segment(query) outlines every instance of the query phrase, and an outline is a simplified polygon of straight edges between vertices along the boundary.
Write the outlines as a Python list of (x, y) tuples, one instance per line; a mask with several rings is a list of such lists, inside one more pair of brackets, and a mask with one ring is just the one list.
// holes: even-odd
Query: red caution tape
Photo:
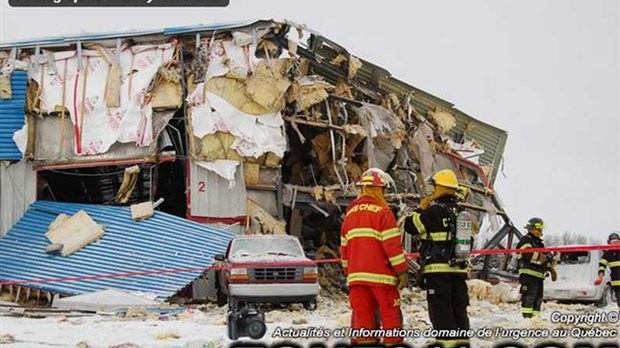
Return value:
[[(292, 266), (303, 267), (311, 267), (322, 264), (335, 263), (340, 263), (340, 258), (333, 258), (308, 261), (274, 262), (241, 263), (230, 266), (217, 266), (193, 268), (182, 268), (119, 273), (103, 274), (58, 278), (46, 278), (23, 280), (0, 281), (0, 286), (7, 285), (19, 285), (45, 283), (60, 282), (68, 282), (109, 278), (121, 278), (163, 274), (197, 272), (203, 272), (211, 270), (223, 270), (235, 268), (262, 267), (288, 267)], [(587, 245), (585, 246), (571, 246), (538, 248), (516, 249), (490, 249), (472, 250), (471, 255), (492, 255), (516, 253), (530, 253), (537, 252), (541, 253), (552, 252), (575, 252), (599, 250), (620, 250), (620, 245)], [(409, 253), (405, 255), (409, 258), (415, 258), (419, 257), (419, 253)]]

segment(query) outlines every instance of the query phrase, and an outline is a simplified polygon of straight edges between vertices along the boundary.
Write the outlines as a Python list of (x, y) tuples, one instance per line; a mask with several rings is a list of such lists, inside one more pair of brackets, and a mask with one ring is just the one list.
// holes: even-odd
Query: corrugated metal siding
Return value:
[(36, 173), (31, 162), (20, 161), (12, 164), (6, 160), (0, 163), (0, 238), (20, 219), (28, 208), (36, 199), (37, 184), (36, 183)]
[[(215, 254), (224, 253), (227, 245), (233, 234), (229, 232), (215, 229), (161, 212), (156, 212), (154, 217), (141, 222), (134, 222), (128, 207), (121, 207), (37, 201), (0, 241), (0, 280), (21, 280), (45, 278), (70, 277), (169, 269), (210, 267)], [(74, 295), (111, 288), (133, 291), (155, 292), (160, 299), (170, 297), (199, 276), (201, 271), (155, 275), (33, 284), (28, 287), (54, 292)], [(49, 242), (45, 236), (48, 226), (60, 213), (73, 214), (84, 209), (95, 221), (105, 227), (105, 234), (99, 242), (91, 244), (69, 257), (52, 256), (44, 252)]]
[(4, 99), (0, 100), (0, 160), (14, 160), (21, 159), (22, 155), (12, 138), (14, 132), (22, 128), (25, 121), (25, 104), (26, 94), (27, 72), (18, 70), (11, 73), (11, 79), (12, 99)]
[(237, 167), (235, 178), (236, 184), (234, 188), (229, 188), (229, 181), (221, 177), (217, 174), (198, 165), (195, 161), (190, 160), (190, 196), (191, 216), (202, 217), (208, 217), (227, 218), (245, 216), (247, 213), (247, 194), (245, 186), (242, 163)]

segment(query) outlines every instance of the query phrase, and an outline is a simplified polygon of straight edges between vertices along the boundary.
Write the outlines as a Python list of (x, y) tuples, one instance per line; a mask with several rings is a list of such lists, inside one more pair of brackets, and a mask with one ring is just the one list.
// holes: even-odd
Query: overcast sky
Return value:
[(351, 52), (387, 69), (397, 78), (453, 103), (460, 109), (474, 117), (508, 131), (509, 135), (504, 158), (506, 179), (500, 174), (496, 185), (507, 210), (518, 227), (523, 226), (530, 216), (540, 216), (546, 221), (548, 235), (571, 231), (604, 239), (611, 230), (620, 230), (620, 55), (619, 51), (620, 9), (617, 0), (572, 0), (380, 1), (326, 1), (230, 0), (230, 7), (221, 9), (195, 8), (36, 9), (10, 8), (6, 0), (1, 5), (0, 38), (4, 41), (62, 34), (154, 28), (205, 23), (264, 18), (288, 19), (305, 24), (344, 46)]

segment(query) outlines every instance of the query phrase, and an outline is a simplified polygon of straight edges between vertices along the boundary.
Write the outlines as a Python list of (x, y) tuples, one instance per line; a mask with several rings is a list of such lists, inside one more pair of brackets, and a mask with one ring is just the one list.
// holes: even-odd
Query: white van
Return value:
[(609, 269), (607, 269), (603, 282), (597, 286), (593, 284), (598, 276), (599, 261), (603, 253), (602, 251), (595, 250), (593, 251), (584, 251), (578, 252), (562, 253), (556, 266), (558, 277), (557, 282), (552, 282), (549, 276), (546, 278), (544, 284), (544, 292), (543, 296), (545, 300), (569, 301), (580, 302), (590, 302), (594, 303), (598, 306), (603, 307), (610, 303), (614, 303), (614, 295), (610, 283), (611, 282)]

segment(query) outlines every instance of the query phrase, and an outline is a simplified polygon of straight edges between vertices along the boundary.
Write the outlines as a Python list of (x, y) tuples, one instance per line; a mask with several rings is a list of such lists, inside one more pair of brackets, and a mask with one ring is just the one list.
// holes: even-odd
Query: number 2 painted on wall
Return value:
[(198, 184), (198, 191), (201, 192), (206, 192), (205, 189), (205, 182), (203, 181), (199, 181)]

